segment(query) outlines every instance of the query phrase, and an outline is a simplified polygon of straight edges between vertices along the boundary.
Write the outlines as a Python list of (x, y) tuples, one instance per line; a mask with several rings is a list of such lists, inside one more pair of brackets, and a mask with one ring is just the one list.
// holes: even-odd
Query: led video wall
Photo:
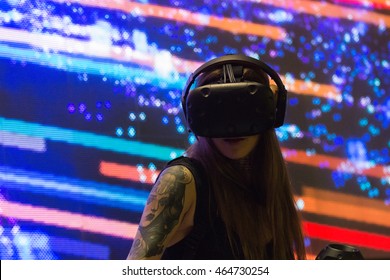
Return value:
[(145, 201), (156, 177), (167, 161), (182, 154), (186, 147), (195, 141), (195, 137), (187, 132), (180, 104), (181, 91), (189, 74), (208, 59), (230, 53), (239, 53), (262, 59), (279, 73), (289, 92), (285, 126), (276, 130), (294, 185), (297, 204), (302, 213), (309, 258), (313, 258), (328, 243), (343, 243), (358, 247), (367, 259), (390, 259), (390, 30), (390, 5), (387, 1), (339, 0), (293, 0), (287, 1), (257, 0), (223, 1), (142, 0), (138, 1), (82, 0), (1, 0), (0, 5), (0, 259), (125, 259), (129, 250)]

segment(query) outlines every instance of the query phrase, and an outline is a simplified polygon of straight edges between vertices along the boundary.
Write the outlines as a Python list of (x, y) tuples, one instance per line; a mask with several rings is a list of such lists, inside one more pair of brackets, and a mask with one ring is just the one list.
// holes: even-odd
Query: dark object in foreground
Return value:
[(349, 245), (339, 244), (329, 244), (317, 255), (316, 260), (364, 260), (364, 258), (359, 249)]

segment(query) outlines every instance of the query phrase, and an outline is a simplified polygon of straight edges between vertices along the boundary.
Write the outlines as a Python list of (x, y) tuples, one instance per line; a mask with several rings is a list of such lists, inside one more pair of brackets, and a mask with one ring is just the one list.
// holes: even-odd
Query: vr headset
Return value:
[[(276, 128), (282, 126), (284, 121), (286, 106), (287, 92), (279, 76), (270, 66), (259, 60), (243, 55), (228, 55), (213, 59), (199, 67), (189, 78), (183, 91), (182, 98), (182, 107), (189, 130), (198, 136), (214, 138), (222, 138), (239, 137), (255, 135), (265, 131), (271, 128)], [(261, 83), (252, 81), (246, 81), (242, 79), (243, 69), (244, 67), (253, 69), (257, 71), (266, 73), (276, 84), (278, 89), (276, 95), (272, 91), (270, 87)], [(223, 78), (219, 83), (207, 84), (197, 87), (193, 87), (196, 80), (202, 73), (210, 72), (217, 69), (221, 69)]]

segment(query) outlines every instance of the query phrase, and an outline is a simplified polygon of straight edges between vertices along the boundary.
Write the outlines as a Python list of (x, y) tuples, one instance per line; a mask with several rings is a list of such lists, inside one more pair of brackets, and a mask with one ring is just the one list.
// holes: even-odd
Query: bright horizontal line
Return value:
[(235, 34), (249, 34), (267, 37), (276, 40), (282, 40), (286, 38), (286, 33), (284, 29), (279, 27), (268, 25), (255, 23), (239, 19), (227, 18), (204, 14), (191, 12), (187, 10), (150, 4), (139, 3), (126, 0), (98, 0), (53, 0), (53, 2), (64, 3), (75, 3), (86, 6), (100, 8), (117, 10), (125, 12), (125, 13), (145, 17), (156, 17), (174, 21), (183, 22), (197, 26), (206, 26), (215, 28)]
[(342, 228), (334, 226), (324, 225), (316, 223), (310, 222), (304, 222), (304, 226), (303, 224), (305, 234), (312, 238), (331, 241), (333, 242), (352, 245), (359, 247), (363, 247), (373, 249), (386, 251), (390, 251), (390, 237), (388, 236), (373, 233), (369, 233), (357, 230)]
[(336, 86), (328, 84), (322, 84), (311, 81), (305, 81), (296, 79), (296, 80), (291, 81), (281, 74), (280, 77), (289, 92), (292, 92), (300, 95), (304, 95), (315, 96), (335, 101), (340, 103), (343, 97), (340, 91)]
[(390, 170), (388, 166), (378, 165), (372, 162), (365, 161), (357, 162), (342, 158), (320, 154), (308, 155), (305, 151), (283, 148), (282, 150), (284, 158), (289, 162), (311, 166), (317, 167), (321, 169), (326, 169), (338, 171), (343, 173), (347, 173), (361, 175), (366, 175), (371, 177), (382, 178), (390, 176)]
[[(26, 44), (30, 46), (37, 47), (45, 51), (51, 51), (50, 56), (54, 56), (59, 52), (75, 55), (81, 55), (103, 59), (110, 59), (121, 62), (133, 63), (153, 69), (156, 65), (158, 57), (158, 54), (154, 54), (143, 53), (131, 48), (130, 46), (106, 45), (90, 40), (84, 40), (60, 36), (56, 34), (42, 33), (34, 33), (24, 30), (4, 27), (0, 27), (0, 41), (8, 42), (16, 44)], [(201, 65), (200, 63), (187, 60), (179, 59), (178, 57), (172, 56), (172, 65), (175, 70), (180, 73), (188, 73)], [(34, 56), (37, 56), (36, 51)], [(66, 66), (70, 67), (71, 65)]]
[(5, 200), (0, 198), (0, 216), (13, 218), (18, 220), (29, 221), (36, 223), (70, 229), (116, 237), (127, 239), (131, 239), (134, 238), (138, 225), (94, 216), (78, 214), (60, 210), (34, 206), (11, 202)]
[[(44, 139), (37, 137), (33, 137), (16, 133), (6, 132), (8, 131), (2, 131), (0, 130), (0, 145), (7, 147), (13, 147), (18, 148), (24, 150), (30, 150), (36, 152), (45, 152), (46, 150), (46, 143)], [(1, 130), (1, 122), (0, 124), (0, 128)]]
[[(389, 167), (381, 165), (373, 165), (368, 162), (353, 162), (347, 159), (341, 158), (318, 154), (313, 155), (309, 155), (304, 151), (282, 148), (283, 154), (286, 161), (293, 163), (311, 166), (322, 169), (326, 169), (335, 170), (344, 173), (358, 174), (356, 175), (364, 174), (371, 177), (382, 178), (390, 176), (390, 172)], [(138, 181), (146, 183), (154, 183), (157, 175), (161, 172), (157, 170), (142, 169), (142, 171), (138, 170), (136, 166), (127, 165), (111, 162), (102, 161), (100, 164), (100, 173), (105, 176), (134, 181)], [(367, 201), (372, 201), (371, 199)]]
[(109, 151), (131, 155), (157, 159), (160, 160), (169, 160), (174, 158), (183, 154), (184, 150), (171, 147), (166, 147), (157, 145), (122, 139), (86, 132), (51, 126), (47, 126), (35, 123), (31, 123), (19, 120), (9, 119), (0, 117), (1, 130), (13, 133), (23, 134), (34, 137), (40, 137), (49, 140), (59, 142), (63, 142), (74, 145), (79, 145), (90, 148), (94, 148)]
[(390, 229), (390, 207), (385, 205), (382, 200), (372, 199), (360, 197), (348, 194), (339, 193), (335, 190), (333, 191), (323, 190), (311, 187), (303, 187), (303, 191), (302, 196), (298, 197), (304, 201), (303, 211), (309, 213), (348, 220), (368, 224), (389, 227)]
[[(141, 69), (133, 67), (126, 67), (117, 63), (135, 63), (142, 67), (154, 68), (159, 54), (154, 55), (142, 53), (136, 51), (127, 46), (100, 46), (88, 41), (62, 37), (57, 35), (38, 33), (33, 33), (22, 30), (0, 27), (0, 41), (25, 44), (45, 50), (49, 50), (55, 53), (39, 53), (39, 51), (0, 45), (0, 55), (37, 64), (68, 71), (82, 71), (97, 75), (104, 75), (119, 78), (136, 80), (141, 77), (153, 84), (157, 84), (161, 87), (167, 87), (182, 88), (185, 83), (185, 77), (180, 77), (176, 79), (165, 79), (160, 75), (152, 70)], [(323, 98), (332, 99), (338, 102), (342, 102), (342, 96), (338, 88), (332, 85), (316, 83), (312, 81), (295, 80), (291, 81), (280, 75), (288, 91), (303, 95), (317, 96)], [(172, 55), (171, 62), (172, 70), (184, 75), (188, 74), (197, 68), (203, 63), (178, 58)], [(95, 57), (103, 59), (111, 59), (118, 62), (103, 62), (95, 61), (85, 58), (70, 57), (63, 54), (57, 54), (54, 52), (63, 52), (72, 55), (82, 55), (90, 57)]]
[[(133, 239), (139, 225), (92, 216), (77, 214), (65, 211), (34, 206), (21, 204), (0, 199), (0, 216), (13, 218), (19, 220), (30, 221), (46, 225), (53, 226), (111, 236), (127, 239)], [(376, 249), (390, 251), (390, 237), (353, 230), (318, 224), (310, 222), (304, 222), (304, 229), (306, 234), (310, 237), (324, 240), (328, 240)]]
[(313, 15), (319, 17), (325, 17), (350, 20), (356, 22), (364, 22), (378, 26), (383, 26), (390, 27), (390, 16), (370, 11), (359, 9), (345, 7), (321, 1), (293, 0), (284, 1), (264, 0), (243, 0), (246, 1), (265, 4), (286, 9), (294, 10), (298, 13), (303, 13)]
[(148, 192), (117, 186), (57, 176), (50, 174), (46, 174), (16, 169), (6, 166), (0, 166), (0, 181), (2, 182), (1, 189), (13, 189), (48, 195), (49, 196), (55, 196), (68, 199), (82, 201), (100, 205), (108, 206), (135, 211), (142, 212), (143, 208), (148, 196)]
[(127, 180), (140, 182), (150, 184), (154, 184), (157, 177), (160, 172), (159, 170), (152, 170), (145, 168), (141, 169), (135, 166), (120, 164), (112, 162), (102, 161), (100, 163), (99, 170), (101, 174), (108, 177), (112, 177)]
[[(115, 152), (167, 161), (177, 157), (184, 153), (184, 149), (180, 149), (133, 141), (105, 136), (92, 133), (73, 130), (49, 126), (45, 126), (40, 124), (24, 122), (25, 121), (7, 119), (0, 117), (1, 129), (13, 133), (24, 134), (35, 137), (40, 137), (48, 140), (61, 142)], [(285, 160), (290, 162), (300, 164), (312, 166), (325, 169), (335, 170), (343, 173), (360, 174), (378, 178), (383, 178), (389, 176), (389, 167), (368, 162), (353, 162), (347, 159), (324, 155), (319, 154), (309, 155), (304, 151), (282, 148)]]
[(344, 3), (354, 5), (361, 5), (363, 8), (368, 7), (368, 8), (373, 7), (377, 9), (390, 9), (390, 1), (386, 0), (343, 0), (333, 0), (333, 2), (340, 3)]
[(125, 66), (119, 63), (97, 61), (92, 59), (77, 57), (61, 54), (56, 54), (41, 52), (34, 49), (29, 49), (12, 46), (0, 43), (0, 57), (15, 60), (32, 63), (46, 67), (54, 68), (59, 70), (71, 72), (84, 73), (108, 77), (113, 77), (118, 79), (136, 81), (143, 84), (148, 83), (156, 85), (162, 88), (181, 88), (185, 83), (185, 78), (181, 77), (175, 79), (171, 77), (169, 78), (165, 78), (158, 76), (155, 72), (137, 67), (133, 67)]

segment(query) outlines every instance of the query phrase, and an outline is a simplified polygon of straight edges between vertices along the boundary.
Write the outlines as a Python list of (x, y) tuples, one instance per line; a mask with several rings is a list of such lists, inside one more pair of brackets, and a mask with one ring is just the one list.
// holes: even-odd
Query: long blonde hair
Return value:
[[(187, 151), (188, 156), (200, 160), (207, 172), (211, 189), (216, 201), (218, 214), (226, 226), (228, 238), (235, 254), (242, 251), (245, 259), (263, 259), (267, 258), (280, 259), (305, 259), (305, 249), (299, 214), (297, 211), (293, 196), (293, 192), (285, 162), (274, 129), (270, 129), (260, 135), (259, 140), (255, 148), (247, 158), (240, 161), (228, 159), (221, 154), (210, 139), (201, 137)], [(264, 75), (257, 74), (257, 79), (264, 83)], [(272, 244), (272, 252), (267, 252), (267, 244)], [(246, 70), (251, 76), (250, 80), (254, 80), (252, 70)], [(203, 77), (203, 85), (211, 80)], [(218, 77), (217, 73), (211, 73), (211, 77)]]

